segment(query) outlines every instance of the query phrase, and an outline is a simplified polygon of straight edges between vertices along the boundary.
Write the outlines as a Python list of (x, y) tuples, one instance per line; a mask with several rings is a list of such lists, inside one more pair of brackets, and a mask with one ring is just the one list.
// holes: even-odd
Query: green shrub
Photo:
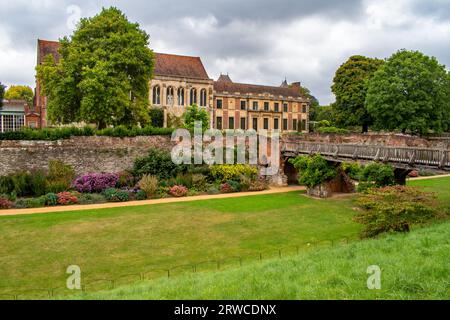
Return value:
[(53, 193), (49, 193), (45, 195), (45, 200), (46, 198), (45, 205), (48, 206), (57, 206), (58, 204), (58, 198), (57, 194)]
[(45, 196), (40, 196), (42, 197), (27, 199), (28, 204), (28, 208), (40, 208), (45, 207), (46, 203), (47, 200)]
[(145, 192), (146, 196), (150, 198), (156, 195), (158, 188), (158, 178), (155, 176), (148, 175), (144, 175), (141, 179), (138, 184), (139, 188), (144, 192)]
[(255, 192), (263, 191), (268, 189), (269, 187), (267, 182), (263, 179), (259, 179), (257, 180), (253, 180), (250, 185), (248, 191)]
[(23, 209), (28, 208), (28, 204), (27, 199), (17, 199), (14, 204), (14, 208), (19, 209)]
[(361, 172), (363, 168), (359, 163), (355, 162), (343, 162), (341, 165), (342, 170), (352, 179), (355, 180), (359, 180), (360, 178)]
[(41, 170), (34, 170), (31, 172), (30, 187), (30, 191), (31, 195), (36, 196), (40, 196), (45, 195), (46, 191), (47, 181), (47, 175), (45, 171)]
[(425, 223), (437, 217), (438, 215), (437, 205), (434, 194), (423, 192), (416, 188), (401, 186), (396, 186), (392, 187), (376, 188), (367, 191), (367, 194), (361, 196), (357, 201), (358, 206), (363, 210), (355, 216), (355, 221), (366, 225), (361, 235), (363, 238), (373, 237), (385, 232), (409, 232), (412, 225)]
[(249, 177), (243, 176), (241, 176), (240, 181), (241, 186), (241, 190), (245, 192), (250, 190), (250, 187), (255, 180)]
[(208, 182), (207, 183), (207, 179), (204, 175), (200, 174), (193, 174), (191, 180), (192, 178), (192, 187), (201, 192), (202, 192), (206, 191)]
[(229, 180), (233, 180), (235, 181), (239, 180), (242, 176), (246, 176), (252, 178), (256, 178), (258, 173), (258, 169), (252, 166), (240, 164), (234, 165), (220, 165), (212, 166), (211, 170), (211, 174), (214, 179), (219, 182), (225, 182)]
[(147, 195), (145, 191), (141, 190), (137, 191), (139, 192), (136, 192), (135, 196), (135, 200), (140, 201), (145, 200), (147, 199)]
[(171, 154), (167, 151), (154, 148), (149, 150), (147, 157), (139, 158), (135, 160), (133, 170), (133, 176), (140, 178), (145, 175), (152, 175), (157, 177), (160, 181), (169, 179), (177, 176), (181, 172), (185, 171), (186, 167), (174, 164), (171, 158)]
[(156, 199), (157, 198), (166, 198), (170, 195), (169, 194), (171, 187), (167, 186), (159, 186), (157, 193)]
[(220, 194), (220, 191), (217, 186), (213, 185), (209, 185), (207, 189), (207, 193), (210, 195), (215, 195)]
[(19, 131), (0, 133), (0, 140), (43, 140), (52, 141), (64, 139), (69, 139), (74, 136), (95, 136), (93, 135), (101, 136), (124, 137), (146, 136), (161, 135), (171, 135), (174, 129), (166, 128), (155, 128), (150, 126), (143, 128), (127, 128), (123, 126), (119, 126), (114, 128), (108, 128), (101, 130), (96, 130), (91, 127), (87, 126), (83, 128), (72, 127), (52, 128), (35, 129), (25, 128)]
[(190, 197), (199, 195), (199, 192), (198, 191), (194, 189), (189, 189), (191, 190), (188, 190), (187, 196)]
[(84, 193), (86, 194), (81, 194), (78, 198), (78, 203), (84, 205), (95, 204), (99, 204), (107, 202), (105, 197), (101, 194), (91, 193)]
[(123, 171), (119, 173), (118, 174), (118, 178), (117, 187), (119, 188), (123, 188), (130, 187), (130, 188), (135, 186), (135, 179), (132, 173), (128, 171)]
[(65, 164), (61, 161), (57, 160), (51, 160), (49, 163), (49, 170), (47, 178), (47, 184), (46, 189), (47, 193), (58, 193), (66, 191), (70, 189), (73, 181), (75, 177), (75, 171), (72, 166)]
[(176, 178), (175, 179), (176, 185), (184, 186), (189, 189), (193, 187), (193, 175), (191, 174), (188, 173), (184, 174), (178, 174)]
[(32, 189), (31, 191), (32, 183), (32, 177), (30, 173), (26, 171), (19, 171), (11, 175), (12, 182), (14, 186), (13, 192), (14, 192), (19, 196), (28, 196), (32, 195)]
[[(379, 187), (390, 186), (395, 185), (395, 178), (394, 169), (392, 166), (379, 163), (372, 163), (362, 168), (360, 175), (360, 182), (362, 182), (361, 189), (367, 188), (371, 185), (374, 187)], [(360, 188), (357, 189), (360, 190)]]
[(357, 187), (357, 192), (360, 193), (366, 193), (371, 189), (375, 187), (375, 185), (373, 183), (369, 182), (359, 182), (358, 186)]
[(349, 133), (349, 130), (339, 128), (335, 127), (320, 127), (315, 130), (319, 133), (328, 134), (345, 134)]
[(236, 181), (230, 180), (228, 181), (227, 182), (230, 187), (231, 187), (233, 193), (234, 192), (241, 192), (242, 188), (240, 183)]
[(150, 113), (151, 123), (153, 127), (158, 128), (162, 128), (164, 125), (164, 113), (163, 109), (159, 108), (151, 108), (149, 112)]
[(45, 207), (46, 203), (47, 200), (45, 196), (40, 196), (42, 197), (34, 198), (20, 199), (15, 202), (14, 207), (19, 209), (28, 208), (40, 208)]
[(319, 154), (312, 156), (302, 156), (289, 160), (299, 172), (299, 183), (309, 188), (313, 188), (320, 185), (325, 182), (331, 180), (336, 177), (337, 171), (335, 167), (329, 164), (325, 158)]
[(13, 191), (14, 193), (14, 183), (12, 179), (11, 175), (7, 175), (9, 176), (1, 176), (0, 179), (0, 194), (10, 195)]
[(103, 194), (107, 201), (112, 202), (126, 202), (130, 200), (130, 197), (128, 192), (112, 188), (108, 189), (106, 189), (103, 193)]
[(58, 193), (63, 192), (69, 189), (69, 188), (66, 182), (60, 181), (49, 181), (47, 182), (46, 191), (48, 193)]

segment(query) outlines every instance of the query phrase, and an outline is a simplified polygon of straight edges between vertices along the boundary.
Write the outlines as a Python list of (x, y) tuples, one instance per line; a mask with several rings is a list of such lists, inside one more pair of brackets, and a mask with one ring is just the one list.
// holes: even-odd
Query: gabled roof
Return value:
[(219, 81), (223, 81), (232, 83), (232, 81), (228, 74), (226, 75), (221, 74), (218, 80)]
[[(188, 78), (209, 80), (209, 77), (200, 58), (198, 57), (185, 56), (160, 53), (155, 53), (155, 63), (154, 74), (160, 76), (170, 76)], [(42, 40), (38, 39), (38, 64), (42, 63), (47, 55), (52, 54), (57, 62), (59, 60), (59, 55), (58, 50), (60, 46), (60, 42), (52, 41)]]
[(37, 60), (38, 64), (39, 64), (43, 63), (46, 56), (52, 54), (56, 62), (60, 61), (59, 60), (59, 55), (58, 50), (60, 46), (60, 43), (55, 41), (50, 41), (38, 39), (38, 51)]
[(155, 53), (155, 63), (154, 74), (160, 76), (170, 76), (188, 78), (208, 80), (210, 79), (200, 58), (198, 57), (185, 56), (169, 54), (159, 53)]
[(243, 95), (254, 94), (252, 95), (266, 94), (270, 94), (276, 96), (299, 98), (299, 99), (304, 98), (301, 94), (299, 88), (291, 87), (283, 87), (267, 86), (250, 84), (236, 83), (225, 81), (214, 81), (214, 90), (218, 93), (227, 93), (231, 94), (238, 93)]

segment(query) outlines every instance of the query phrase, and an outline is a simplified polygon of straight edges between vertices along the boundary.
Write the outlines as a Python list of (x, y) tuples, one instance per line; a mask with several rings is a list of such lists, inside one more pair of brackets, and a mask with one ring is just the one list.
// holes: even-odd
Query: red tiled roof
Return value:
[(59, 55), (58, 50), (60, 46), (60, 43), (55, 41), (51, 41), (43, 40), (38, 39), (38, 54), (37, 58), (38, 60), (38, 64), (44, 63), (43, 62), (46, 56), (52, 54), (54, 58), (58, 63), (59, 59)]
[(155, 53), (155, 63), (154, 74), (161, 76), (168, 76), (183, 77), (188, 78), (209, 80), (209, 77), (206, 71), (200, 58), (198, 57), (184, 56), (169, 54)]
[(214, 81), (214, 91), (218, 93), (222, 93), (226, 92), (230, 94), (239, 93), (244, 95), (249, 94), (256, 94), (254, 95), (263, 94), (270, 94), (276, 96), (280, 96), (298, 98), (303, 98), (298, 88), (288, 87), (282, 87), (268, 86), (249, 84), (236, 83), (225, 81)]
[[(189, 78), (209, 80), (209, 77), (200, 58), (196, 57), (176, 55), (171, 54), (155, 53), (155, 63), (154, 74), (161, 76), (171, 76)], [(43, 40), (38, 40), (38, 64), (42, 63), (47, 55), (52, 54), (57, 62), (59, 59), (59, 55), (58, 51), (60, 44), (59, 42)]]

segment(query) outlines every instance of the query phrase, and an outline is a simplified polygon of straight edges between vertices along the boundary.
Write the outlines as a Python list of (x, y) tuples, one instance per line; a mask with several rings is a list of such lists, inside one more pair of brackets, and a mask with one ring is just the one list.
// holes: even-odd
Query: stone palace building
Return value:
[[(300, 82), (289, 85), (286, 80), (279, 86), (266, 86), (233, 82), (229, 75), (221, 75), (217, 81), (210, 79), (200, 58), (196, 57), (159, 53), (155, 53), (155, 62), (154, 75), (150, 85), (150, 97), (149, 106), (156, 108), (162, 108), (164, 112), (164, 126), (172, 124), (172, 119), (181, 117), (188, 106), (195, 104), (207, 110), (210, 115), (211, 127), (217, 129), (252, 129), (279, 130), (283, 132), (307, 132), (309, 128), (309, 110), (310, 102), (300, 94)], [(42, 64), (46, 55), (52, 54), (57, 62), (59, 57), (58, 51), (59, 42), (38, 40), (37, 63)], [(35, 100), (35, 111), (39, 116), (38, 127), (47, 127), (46, 112), (46, 99), (41, 93), (41, 85), (37, 80)]]

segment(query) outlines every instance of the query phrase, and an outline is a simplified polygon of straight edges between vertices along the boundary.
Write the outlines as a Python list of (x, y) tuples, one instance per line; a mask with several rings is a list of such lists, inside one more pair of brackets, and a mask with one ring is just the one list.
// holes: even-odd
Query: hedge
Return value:
[(64, 139), (69, 139), (75, 136), (97, 136), (124, 137), (149, 136), (160, 135), (171, 135), (174, 129), (170, 128), (157, 128), (150, 126), (142, 128), (137, 127), (129, 128), (124, 126), (120, 126), (98, 130), (88, 126), (81, 128), (75, 127), (53, 128), (35, 129), (25, 128), (20, 131), (17, 131), (0, 133), (0, 140), (43, 140), (52, 141)]

